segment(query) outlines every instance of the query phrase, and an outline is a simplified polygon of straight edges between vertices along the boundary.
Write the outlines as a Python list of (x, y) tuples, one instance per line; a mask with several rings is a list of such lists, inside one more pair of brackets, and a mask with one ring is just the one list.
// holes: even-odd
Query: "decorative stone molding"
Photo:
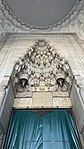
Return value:
[(74, 32), (79, 32), (83, 34), (84, 32), (83, 27), (84, 23), (83, 14), (84, 13), (83, 10), (83, 0), (79, 1), (79, 0), (76, 1), (76, 3), (70, 12), (61, 20), (55, 24), (51, 25), (52, 26), (48, 26), (45, 28), (41, 28), (29, 26), (28, 25), (24, 23), (15, 16), (11, 11), (6, 4), (5, 0), (0, 0), (0, 28), (1, 32), (33, 32), (35, 31), (40, 32), (44, 31), (43, 32), (71, 32), (76, 31)]
[(15, 66), (14, 80), (11, 82), (15, 82), (14, 87), (16, 91), (21, 92), (25, 91), (29, 92), (44, 91), (49, 91), (54, 92), (59, 91), (66, 92), (68, 91), (69, 93), (71, 86), (72, 82), (72, 78), (73, 78), (70, 71), (70, 68), (67, 62), (64, 58), (59, 56), (59, 54), (55, 53), (55, 52), (54, 48), (49, 45), (45, 40), (38, 40), (34, 45), (34, 46), (30, 48), (28, 52), (24, 57), (19, 59)]
[(13, 19), (11, 15), (9, 15), (7, 11), (6, 12), (4, 6), (1, 2), (0, 4), (0, 32), (1, 36), (0, 37), (2, 37), (2, 35), (6, 32), (14, 32), (21, 31), (22, 30), (21, 25), (22, 24), (20, 24), (16, 21), (15, 20), (13, 24)]
[[(38, 28), (40, 27), (34, 26), (29, 26), (23, 22), (21, 21), (23, 20), (21, 20), (14, 15), (14, 14), (9, 7), (6, 1), (7, 0), (2, 0), (2, 4), (4, 5), (5, 10), (7, 10), (10, 16), (11, 15), (14, 21), (15, 19), (19, 24), (20, 22), (21, 26), (25, 25), (25, 26), (30, 28), (31, 30), (32, 28), (39, 29), (47, 29), (55, 27), (62, 25), (61, 24), (66, 22), (66, 20), (70, 20), (70, 16), (72, 18), (75, 12), (76, 10), (77, 12), (80, 8), (78, 7), (82, 6), (79, 4), (81, 4), (81, 1), (77, 0), (76, 1), (73, 7), (69, 13), (62, 19), (56, 23), (53, 24), (49, 26)], [(79, 6), (79, 5), (80, 5), (80, 6)]]
[(15, 98), (14, 105), (12, 106), (16, 109), (33, 108), (31, 109), (36, 108), (71, 108), (72, 106), (71, 101), (69, 97), (68, 98), (64, 97), (53, 97), (51, 92), (40, 92), (42, 93), (38, 92), (34, 92), (33, 94), (33, 98), (28, 97), (26, 98)]
[(80, 13), (78, 15), (77, 19), (72, 20), (69, 25), (70, 32), (77, 32), (78, 34), (78, 31), (80, 35), (81, 34), (84, 38), (84, 10), (80, 11)]

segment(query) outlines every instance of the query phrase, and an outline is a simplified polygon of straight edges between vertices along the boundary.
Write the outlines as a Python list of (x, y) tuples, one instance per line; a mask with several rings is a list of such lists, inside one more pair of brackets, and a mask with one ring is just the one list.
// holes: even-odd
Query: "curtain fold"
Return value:
[(57, 149), (81, 149), (81, 145), (77, 130), (72, 115), (68, 112), (64, 110), (56, 110), (52, 112), (50, 112), (43, 116), (38, 115), (38, 114), (31, 111), (24, 110), (20, 110), (14, 112), (11, 120), (10, 123), (6, 138), (4, 149)]

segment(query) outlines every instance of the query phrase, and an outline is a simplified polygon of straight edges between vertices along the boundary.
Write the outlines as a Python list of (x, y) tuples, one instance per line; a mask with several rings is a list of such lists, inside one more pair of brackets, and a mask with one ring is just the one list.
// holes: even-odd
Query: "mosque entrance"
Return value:
[(26, 110), (15, 110), (13, 113), (10, 123), (6, 138), (5, 145), (4, 149), (53, 149), (51, 148), (56, 149), (81, 149), (81, 146), (77, 130), (72, 116), (71, 113), (65, 110), (57, 110), (51, 111), (47, 113), (44, 115), (40, 115), (35, 112), (30, 111)]
[[(16, 64), (14, 69), (13, 76), (11, 79), (12, 83), (12, 85), (15, 97), (13, 108), (14, 108), (12, 116), (10, 122), (6, 138), (5, 145), (4, 149), (52, 149), (50, 148), (57, 149), (81, 149), (80, 139), (79, 138), (76, 126), (71, 113), (64, 109), (71, 109), (72, 107), (71, 101), (70, 99), (70, 95), (73, 79), (73, 75), (67, 61), (57, 53), (55, 52), (54, 48), (49, 45), (45, 40), (38, 40), (28, 51), (26, 55), (23, 56), (25, 57), (20, 58)], [(48, 109), (48, 111), (43, 113), (45, 113), (46, 114), (42, 114), (42, 109), (43, 110), (45, 111), (45, 109)], [(38, 111), (36, 114), (34, 109), (38, 109)], [(49, 109), (54, 109), (52, 110)], [(41, 115), (38, 114), (40, 113)]]

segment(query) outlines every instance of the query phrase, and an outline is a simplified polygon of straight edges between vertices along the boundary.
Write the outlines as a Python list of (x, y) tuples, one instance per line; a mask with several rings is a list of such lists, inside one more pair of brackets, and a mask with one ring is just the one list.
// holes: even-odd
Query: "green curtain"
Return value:
[(56, 110), (52, 112), (50, 112), (43, 116), (38, 115), (38, 114), (31, 111), (24, 110), (20, 110), (14, 112), (11, 120), (10, 123), (6, 138), (5, 145), (4, 149), (81, 149), (81, 146), (80, 141), (76, 127), (76, 126), (73, 119), (71, 114), (68, 112), (64, 110)]

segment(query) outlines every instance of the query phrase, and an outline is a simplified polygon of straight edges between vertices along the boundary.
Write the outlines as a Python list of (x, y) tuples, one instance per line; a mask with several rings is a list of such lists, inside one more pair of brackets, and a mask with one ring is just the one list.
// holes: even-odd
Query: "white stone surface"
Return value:
[(37, 92), (33, 93), (32, 105), (32, 109), (33, 107), (38, 108), (52, 108), (53, 106), (52, 93), (50, 92)]
[[(15, 64), (19, 57), (22, 57), (33, 44), (39, 39), (44, 39), (49, 42), (50, 45), (55, 47), (56, 51), (61, 55), (59, 56), (65, 57), (65, 58), (68, 62), (71, 68), (72, 74), (73, 74), (76, 86), (79, 88), (79, 92), (73, 91), (75, 94), (72, 93), (70, 97), (71, 97), (71, 102), (78, 127), (79, 127), (80, 132), (84, 125), (84, 90), (83, 92), (84, 86), (84, 54), (83, 41), (79, 40), (79, 38), (74, 34), (35, 34), (37, 35), (31, 34), (10, 34), (6, 42), (3, 46), (0, 51), (0, 86), (4, 79), (5, 81), (5, 77), (6, 77), (10, 78)], [(49, 106), (53, 105), (52, 101), (50, 99), (50, 103)], [(42, 107), (41, 103), (39, 103), (39, 106)], [(37, 102), (36, 101), (35, 106), (37, 106)], [(7, 81), (6, 84), (4, 85), (7, 85)], [(82, 41), (82, 45), (81, 43)], [(79, 97), (80, 95), (80, 99)]]
[(60, 97), (62, 98), (57, 97), (59, 98), (55, 97), (54, 96), (53, 101), (54, 108), (72, 108), (72, 106), (71, 101), (69, 97), (68, 98), (64, 97), (66, 98)]
[(22, 32), (27, 33), (51, 33), (49, 32), (54, 33), (74, 33), (74, 32), (78, 34), (78, 36), (82, 39), (84, 39), (84, 1), (82, 0), (81, 1), (77, 0), (77, 1), (73, 9), (71, 9), (71, 11), (61, 20), (57, 23), (55, 25), (55, 23), (47, 27), (47, 29), (38, 29), (38, 27), (36, 28), (32, 28), (34, 27), (28, 25), (24, 23), (18, 18), (13, 14), (12, 16), (10, 10), (8, 12), (5, 6), (2, 2), (2, 0), (0, 0), (0, 39), (2, 39), (4, 35), (4, 33), (9, 32), (16, 33), (16, 32), (20, 33), (18, 32), (24, 33)]
[(37, 109), (42, 108), (72, 108), (72, 106), (71, 101), (69, 97), (52, 97), (52, 93), (46, 92), (42, 92), (44, 93), (40, 92), (36, 93), (38, 92), (34, 93), (33, 94), (33, 98), (28, 98), (30, 97), (26, 98), (28, 97), (22, 98), (23, 97), (19, 98), (15, 98), (14, 104), (13, 107), (15, 109), (21, 109), (34, 108), (32, 109), (39, 108)]
[(14, 105), (12, 106), (16, 109), (20, 109), (29, 108), (32, 106), (32, 98), (15, 98)]
[(17, 34), (17, 35), (15, 34), (11, 35), (11, 33), (8, 39), (3, 47), (0, 51), (0, 79), (1, 77), (0, 82), (4, 76), (11, 76), (12, 71), (16, 61), (18, 61), (18, 58), (23, 56), (27, 51), (34, 43), (36, 41), (39, 39), (43, 39), (45, 38), (50, 44), (50, 45), (55, 47), (57, 51), (60, 55), (61, 56), (65, 57), (66, 61), (67, 59), (71, 67), (72, 71), (75, 76), (79, 76), (83, 78), (84, 74), (84, 51), (83, 49), (77, 41), (75, 37), (75, 35), (54, 35), (46, 35), (48, 34), (41, 35), (37, 34), (39, 35)]

